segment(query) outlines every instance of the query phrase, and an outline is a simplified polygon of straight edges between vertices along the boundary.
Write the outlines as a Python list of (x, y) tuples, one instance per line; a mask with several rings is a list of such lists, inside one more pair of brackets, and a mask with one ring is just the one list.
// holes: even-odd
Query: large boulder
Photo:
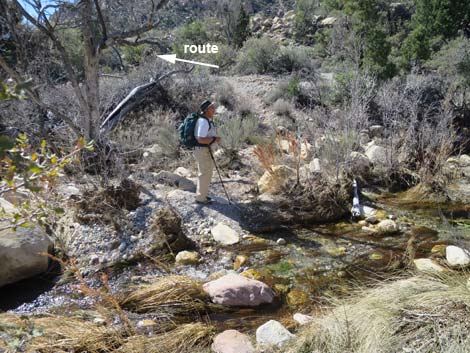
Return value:
[(228, 274), (218, 279), (204, 284), (203, 289), (210, 297), (214, 303), (229, 306), (257, 306), (261, 304), (271, 303), (274, 299), (275, 295), (271, 288), (263, 282), (251, 279), (235, 274)]
[(255, 353), (255, 350), (251, 342), (250, 338), (246, 335), (239, 332), (235, 330), (226, 330), (215, 337), (211, 348), (214, 353)]
[(256, 339), (258, 344), (262, 345), (279, 347), (296, 337), (292, 334), (279, 322), (274, 320), (270, 320), (261, 326), (256, 330)]
[(387, 155), (387, 151), (384, 147), (373, 144), (370, 144), (366, 149), (365, 154), (370, 161), (375, 165), (386, 165), (388, 160)]
[[(40, 227), (36, 226), (32, 226), (24, 228), (20, 227), (15, 231), (11, 229), (5, 229), (0, 232), (0, 261), (1, 265), (0, 272), (0, 286), (16, 282), (42, 273), (46, 271), (48, 267), (49, 261), (48, 257), (40, 254), (49, 252), (53, 246), (52, 241)], [(3, 199), (0, 199), (0, 207), (4, 209), (7, 214), (14, 212), (15, 208), (12, 204)], [(8, 224), (4, 222), (0, 222), (0, 228), (5, 228)]]
[(446, 258), (449, 265), (454, 266), (466, 266), (470, 265), (470, 252), (466, 250), (456, 246), (446, 246)]

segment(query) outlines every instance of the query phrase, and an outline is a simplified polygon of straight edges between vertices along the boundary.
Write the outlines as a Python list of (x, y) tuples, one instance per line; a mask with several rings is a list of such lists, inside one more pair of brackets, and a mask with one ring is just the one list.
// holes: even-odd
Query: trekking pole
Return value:
[(212, 152), (212, 150), (209, 146), (209, 152), (213, 162), (218, 174), (220, 181), (222, 185), (227, 198), (230, 204), (232, 204), (233, 203), (226, 189), (222, 179), (221, 174), (218, 167)]

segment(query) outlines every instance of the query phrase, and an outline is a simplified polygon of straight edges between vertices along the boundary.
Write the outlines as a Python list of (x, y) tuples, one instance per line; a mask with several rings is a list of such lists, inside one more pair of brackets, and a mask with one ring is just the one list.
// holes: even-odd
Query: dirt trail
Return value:
[(249, 102), (254, 112), (260, 115), (264, 114), (268, 111), (264, 102), (264, 98), (267, 92), (272, 91), (282, 80), (270, 76), (254, 75), (250, 75), (248, 76), (238, 76), (222, 77), (230, 84), (231, 84), (240, 103), (245, 103)]

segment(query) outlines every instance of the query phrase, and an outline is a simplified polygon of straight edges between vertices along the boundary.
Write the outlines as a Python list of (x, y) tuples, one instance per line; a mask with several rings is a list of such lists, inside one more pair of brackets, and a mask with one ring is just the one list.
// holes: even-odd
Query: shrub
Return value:
[(293, 109), (292, 104), (285, 100), (281, 98), (282, 99), (279, 99), (274, 103), (272, 108), (275, 113), (280, 116), (290, 116), (292, 112)]
[(219, 134), (222, 139), (221, 144), (224, 149), (229, 153), (234, 154), (248, 141), (249, 137), (253, 135), (258, 127), (259, 122), (257, 117), (253, 115), (249, 115), (244, 117), (238, 116), (223, 120), (218, 130)]
[(234, 90), (233, 86), (228, 82), (226, 81), (221, 81), (216, 87), (215, 92), (217, 99), (217, 101), (228, 109), (230, 110), (234, 110), (236, 108), (237, 104), (237, 99)]
[(252, 38), (246, 41), (237, 58), (237, 63), (235, 67), (235, 71), (241, 74), (263, 74), (272, 71), (273, 65), (273, 59), (276, 56), (279, 49), (279, 45), (271, 39), (265, 37), (261, 38)]
[(312, 59), (312, 49), (306, 47), (282, 46), (277, 42), (271, 39), (263, 37), (264, 38), (253, 38), (247, 41), (237, 57), (237, 63), (235, 67), (235, 71), (241, 74), (289, 73), (299, 71), (303, 69), (313, 70), (315, 65)]

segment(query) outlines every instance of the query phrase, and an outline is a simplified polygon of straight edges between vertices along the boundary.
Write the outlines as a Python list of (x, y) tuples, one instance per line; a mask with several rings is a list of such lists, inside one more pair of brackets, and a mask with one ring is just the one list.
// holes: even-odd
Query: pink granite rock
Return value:
[(215, 337), (212, 346), (212, 351), (215, 353), (254, 353), (255, 351), (250, 339), (247, 335), (241, 333), (235, 330), (226, 330)]
[(236, 274), (228, 274), (221, 278), (204, 284), (203, 288), (206, 293), (208, 293), (214, 303), (229, 306), (256, 306), (265, 303), (270, 303), (274, 300), (275, 295), (271, 288), (262, 282), (244, 277)]

